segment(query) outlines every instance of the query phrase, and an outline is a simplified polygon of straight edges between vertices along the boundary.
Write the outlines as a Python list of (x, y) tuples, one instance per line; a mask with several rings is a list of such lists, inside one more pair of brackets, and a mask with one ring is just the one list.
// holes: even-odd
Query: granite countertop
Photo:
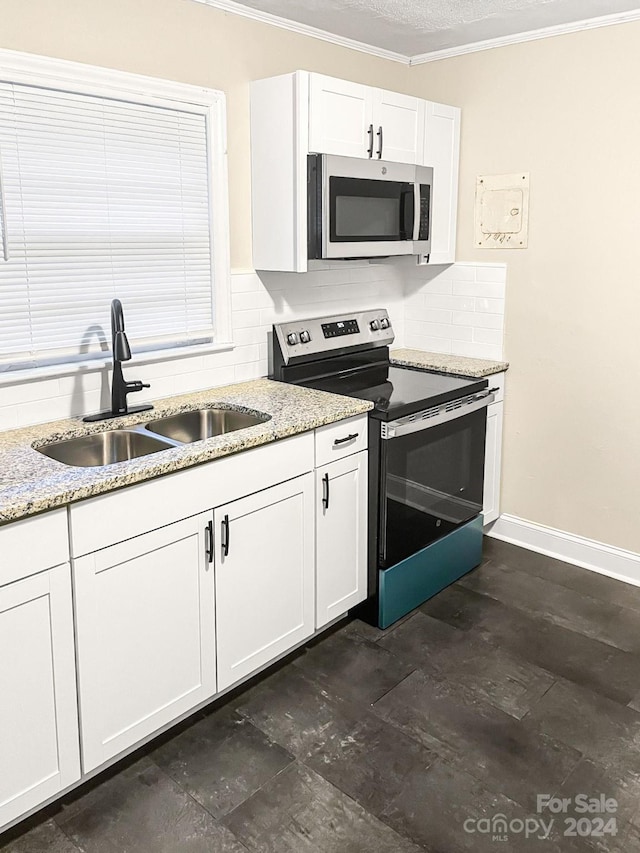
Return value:
[[(19, 519), (116, 489), (307, 431), (370, 410), (374, 405), (368, 402), (264, 379), (260, 379), (162, 400), (155, 404), (154, 410), (91, 424), (77, 418), (46, 423), (0, 433), (0, 523)], [(55, 441), (117, 428), (143, 424), (151, 420), (185, 411), (215, 407), (239, 409), (249, 413), (263, 413), (271, 416), (268, 421), (251, 427), (112, 465), (86, 468), (69, 466), (38, 453), (34, 448)]]
[(447, 374), (457, 375), (466, 377), (481, 378), (507, 370), (509, 366), (508, 362), (466, 357), (448, 354), (431, 352), (414, 349), (397, 349), (390, 352), (391, 363), (400, 366), (425, 369)]

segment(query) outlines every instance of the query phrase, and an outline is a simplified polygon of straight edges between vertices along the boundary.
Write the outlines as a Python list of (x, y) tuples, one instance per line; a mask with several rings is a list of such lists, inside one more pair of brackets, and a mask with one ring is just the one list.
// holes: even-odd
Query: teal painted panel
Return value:
[(401, 562), (385, 570), (379, 570), (379, 626), (384, 629), (481, 563), (482, 557), (483, 524), (481, 515)]

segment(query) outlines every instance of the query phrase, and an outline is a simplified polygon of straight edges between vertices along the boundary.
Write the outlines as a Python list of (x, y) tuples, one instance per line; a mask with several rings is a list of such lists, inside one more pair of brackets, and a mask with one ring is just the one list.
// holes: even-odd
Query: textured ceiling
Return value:
[(241, 0), (243, 5), (378, 47), (410, 56), (445, 49), (454, 48), (480, 41), (514, 35), (541, 28), (572, 23), (590, 18), (627, 12), (639, 8), (640, 0), (495, 0)]

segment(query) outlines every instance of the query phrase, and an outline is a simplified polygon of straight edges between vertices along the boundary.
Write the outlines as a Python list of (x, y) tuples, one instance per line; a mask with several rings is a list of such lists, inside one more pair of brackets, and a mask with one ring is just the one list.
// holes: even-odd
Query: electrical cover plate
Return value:
[(478, 176), (476, 182), (475, 211), (475, 226), (474, 245), (478, 248), (527, 248), (528, 241), (529, 172), (515, 174), (491, 176)]

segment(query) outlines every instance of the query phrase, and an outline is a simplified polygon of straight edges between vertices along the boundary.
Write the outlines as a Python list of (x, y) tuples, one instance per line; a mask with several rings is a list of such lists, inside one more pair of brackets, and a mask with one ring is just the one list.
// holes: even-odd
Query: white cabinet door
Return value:
[(314, 629), (314, 475), (311, 473), (216, 509), (214, 515), (216, 538), (216, 588), (218, 685), (221, 691), (266, 664), (310, 636)]
[(331, 463), (316, 471), (316, 628), (320, 628), (343, 614), (367, 597), (367, 451)]
[(40, 804), (80, 778), (80, 767), (70, 566), (66, 564), (0, 587), (0, 718), (0, 828), (24, 813)]
[(373, 142), (373, 99), (374, 89), (365, 85), (317, 74), (311, 74), (309, 90), (309, 150), (314, 153), (321, 153), (364, 158), (369, 158), (369, 149)]
[(374, 157), (379, 157), (380, 153), (383, 160), (421, 165), (424, 157), (425, 100), (386, 90), (374, 89), (374, 130), (375, 134)]
[(459, 161), (461, 112), (459, 108), (427, 101), (424, 143), (424, 165), (434, 167), (432, 211), (432, 224), (431, 249), (429, 264), (447, 264), (455, 261)]
[(213, 564), (207, 560), (208, 526), (212, 521), (212, 513), (203, 513), (74, 560), (79, 689), (84, 772), (91, 770), (215, 694), (215, 640)]
[(487, 412), (487, 425), (485, 455), (485, 468), (483, 506), (484, 524), (492, 523), (500, 516), (500, 493), (502, 438), (503, 414), (503, 402), (498, 402), (489, 406)]

